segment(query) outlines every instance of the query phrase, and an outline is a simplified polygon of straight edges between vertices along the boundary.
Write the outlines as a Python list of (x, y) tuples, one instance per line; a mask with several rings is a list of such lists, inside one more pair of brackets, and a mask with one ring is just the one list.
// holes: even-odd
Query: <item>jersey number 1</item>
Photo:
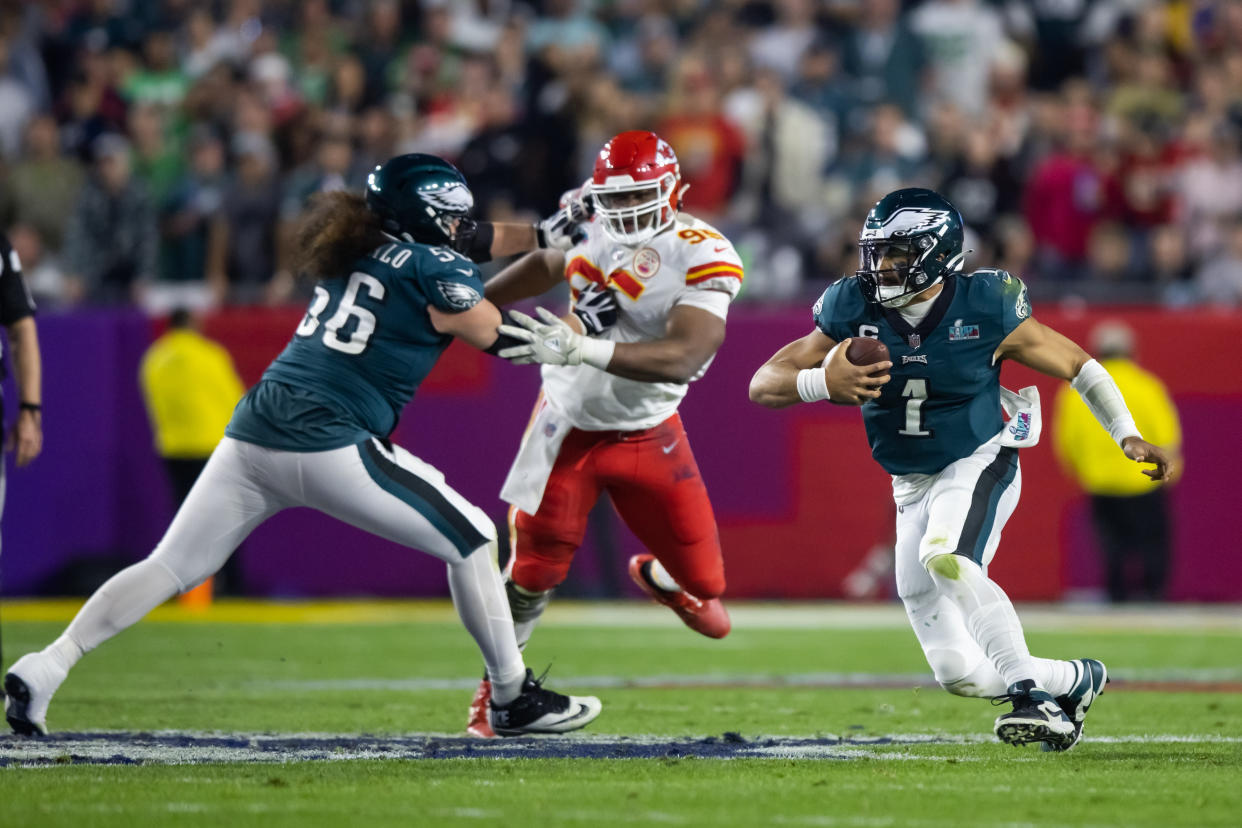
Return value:
[(924, 378), (909, 378), (906, 383), (900, 395), (904, 398), (909, 398), (906, 404), (905, 413), (905, 425), (898, 433), (903, 436), (920, 437), (932, 437), (932, 431), (922, 429), (921, 407), (928, 397), (929, 391), (928, 381)]
[[(323, 345), (349, 355), (362, 354), (376, 328), (376, 317), (371, 311), (357, 304), (359, 290), (364, 287), (371, 298), (381, 302), (385, 295), (385, 287), (377, 278), (362, 272), (353, 272), (335, 313), (324, 324)], [(330, 295), (326, 289), (317, 285), (314, 289), (314, 296), (306, 315), (295, 331), (297, 336), (310, 337), (319, 328), (320, 318), (330, 301)], [(338, 332), (352, 317), (357, 320), (357, 325), (346, 339), (338, 338)]]

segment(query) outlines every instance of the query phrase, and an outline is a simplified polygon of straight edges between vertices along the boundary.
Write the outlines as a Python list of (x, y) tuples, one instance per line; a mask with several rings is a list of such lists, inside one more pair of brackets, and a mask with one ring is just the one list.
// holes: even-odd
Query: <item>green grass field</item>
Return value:
[[(199, 616), (168, 607), (83, 660), (52, 704), (48, 724), (56, 732), (80, 732), (82, 741), (37, 744), (10, 736), (0, 743), (0, 825), (576, 825), (1039, 826), (1240, 825), (1242, 819), (1242, 619), (1236, 611), (1099, 613), (1021, 609), (1034, 653), (1056, 657), (1092, 656), (1106, 660), (1115, 682), (1091, 712), (1083, 743), (1066, 755), (998, 745), (990, 733), (997, 709), (983, 701), (960, 699), (931, 686), (922, 655), (896, 607), (734, 607), (735, 631), (722, 642), (696, 637), (662, 609), (636, 604), (590, 605), (554, 604), (526, 654), (536, 671), (551, 663), (550, 687), (601, 696), (605, 712), (582, 736), (467, 743), (458, 739), (480, 664), (446, 604), (275, 607), (222, 604)], [(44, 645), (61, 631), (71, 605), (17, 604), (3, 608), (6, 658)], [(255, 748), (273, 740), (301, 747), (287, 751)], [(358, 754), (451, 758), (350, 758)], [(194, 747), (214, 739), (220, 755)], [(638, 751), (649, 758), (607, 758)]]

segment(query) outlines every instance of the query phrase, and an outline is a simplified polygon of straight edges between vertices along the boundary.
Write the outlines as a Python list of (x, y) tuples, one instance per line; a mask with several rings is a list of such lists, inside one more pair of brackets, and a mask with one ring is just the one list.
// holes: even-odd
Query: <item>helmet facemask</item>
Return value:
[(942, 276), (931, 277), (923, 265), (936, 246), (936, 238), (929, 233), (911, 237), (866, 239), (859, 240), (860, 267), (857, 274), (866, 299), (884, 307), (897, 308), (909, 304), (918, 294), (942, 280)]
[(673, 200), (677, 178), (671, 173), (667, 173), (654, 180), (634, 182), (629, 176), (618, 176), (610, 180), (625, 179), (619, 183), (592, 184), (590, 190), (596, 213), (606, 234), (614, 240), (625, 245), (639, 245), (645, 243), (672, 224), (675, 219)]

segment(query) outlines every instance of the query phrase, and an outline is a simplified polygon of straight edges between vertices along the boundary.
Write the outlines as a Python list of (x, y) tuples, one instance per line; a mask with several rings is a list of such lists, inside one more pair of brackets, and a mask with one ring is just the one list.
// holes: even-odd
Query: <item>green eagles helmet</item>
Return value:
[(373, 170), (368, 177), (365, 196), (368, 207), (382, 219), (384, 231), (397, 238), (427, 244), (451, 244), (454, 236), (453, 220), (466, 221), (473, 206), (473, 196), (461, 172), (450, 163), (434, 155), (415, 153), (395, 156)]
[(856, 273), (864, 296), (868, 301), (888, 307), (899, 307), (908, 303), (914, 296), (962, 269), (964, 261), (962, 219), (957, 209), (946, 199), (934, 191), (920, 188), (906, 188), (889, 193), (874, 206), (867, 216), (859, 240), (860, 269)]

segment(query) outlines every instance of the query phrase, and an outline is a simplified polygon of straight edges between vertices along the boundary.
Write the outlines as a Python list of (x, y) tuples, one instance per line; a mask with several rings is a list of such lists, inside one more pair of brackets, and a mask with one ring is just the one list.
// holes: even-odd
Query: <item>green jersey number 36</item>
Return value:
[[(369, 298), (382, 303), (386, 292), (385, 286), (375, 277), (363, 272), (353, 272), (350, 277), (348, 284), (334, 314), (323, 323), (323, 343), (326, 347), (350, 355), (359, 355), (365, 350), (376, 327), (376, 317), (370, 310), (358, 304), (360, 290), (364, 290)], [(298, 337), (309, 338), (320, 328), (320, 319), (331, 299), (329, 292), (318, 284), (314, 289), (314, 296), (306, 315), (294, 332)], [(347, 338), (339, 338), (338, 331), (352, 318), (357, 319), (357, 324)]]

